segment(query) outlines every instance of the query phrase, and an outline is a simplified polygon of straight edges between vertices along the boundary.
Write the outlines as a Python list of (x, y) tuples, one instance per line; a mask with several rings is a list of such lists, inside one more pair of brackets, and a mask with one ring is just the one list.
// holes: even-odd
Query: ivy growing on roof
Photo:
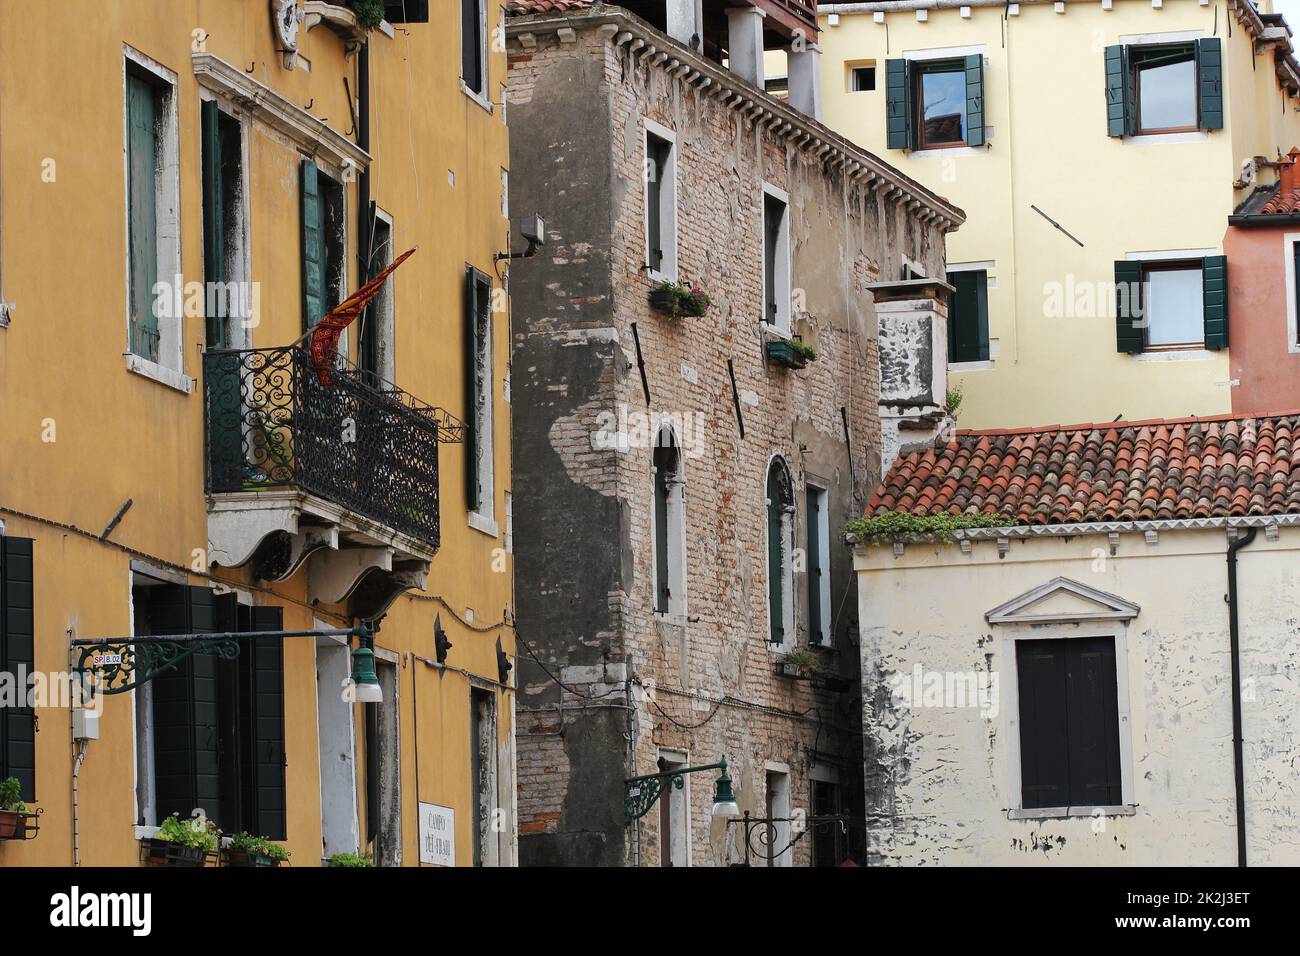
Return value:
[(850, 544), (877, 544), (920, 540), (947, 543), (955, 541), (955, 531), (967, 529), (1010, 526), (1016, 524), (1014, 520), (999, 514), (982, 513), (952, 514), (917, 514), (895, 511), (876, 515), (863, 516), (847, 524), (844, 530), (845, 541)]

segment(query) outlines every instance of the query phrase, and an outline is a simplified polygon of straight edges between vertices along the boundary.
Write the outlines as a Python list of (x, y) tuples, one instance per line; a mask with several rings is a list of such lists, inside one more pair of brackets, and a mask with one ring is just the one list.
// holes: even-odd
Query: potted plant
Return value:
[(263, 837), (253, 835), (246, 832), (241, 832), (234, 835), (223, 853), (225, 865), (229, 867), (277, 867), (288, 860), (289, 851), (281, 845)]
[(812, 347), (805, 344), (798, 338), (791, 339), (775, 338), (767, 341), (765, 347), (765, 351), (767, 358), (777, 364), (788, 368), (797, 369), (805, 367), (808, 362), (816, 360), (816, 350)]
[(375, 866), (372, 860), (368, 855), (362, 855), (350, 853), (338, 853), (327, 859), (327, 865), (331, 867), (352, 868), (366, 868)]
[(695, 286), (671, 281), (663, 281), (652, 287), (649, 296), (650, 304), (655, 310), (667, 315), (678, 317), (685, 315), (699, 317), (706, 315), (712, 301), (707, 293)]
[(789, 652), (778, 665), (778, 675), (798, 679), (809, 679), (816, 673), (819, 663), (817, 655), (810, 649), (803, 649)]
[(145, 862), (156, 865), (201, 867), (205, 865), (207, 855), (216, 850), (218, 844), (215, 825), (211, 821), (204, 819), (182, 820), (177, 813), (167, 817), (153, 837), (146, 840), (146, 853)]
[(17, 778), (9, 777), (0, 783), (0, 840), (22, 840), (27, 838), (28, 821), (35, 816), (21, 800), (21, 785)]

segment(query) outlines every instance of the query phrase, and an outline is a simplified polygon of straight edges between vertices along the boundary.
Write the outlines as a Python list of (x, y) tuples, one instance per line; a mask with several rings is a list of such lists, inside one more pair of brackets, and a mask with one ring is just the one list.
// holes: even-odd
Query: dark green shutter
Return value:
[(1134, 110), (1132, 83), (1128, 47), (1123, 45), (1111, 45), (1105, 49), (1105, 72), (1108, 132), (1109, 137), (1121, 137), (1133, 134)]
[(1206, 130), (1217, 130), (1223, 128), (1223, 108), (1221, 42), (1218, 37), (1197, 39), (1196, 56), (1198, 73), (1200, 126)]
[(1113, 263), (1116, 288), (1116, 334), (1117, 352), (1138, 353), (1143, 352), (1145, 321), (1143, 278), (1141, 261), (1118, 260)]
[(159, 358), (159, 339), (158, 320), (153, 311), (154, 287), (158, 279), (157, 178), (157, 94), (152, 84), (138, 76), (128, 73), (127, 78), (129, 275), (130, 348), (133, 353), (156, 362)]
[(654, 536), (655, 558), (655, 607), (658, 612), (665, 613), (669, 610), (670, 595), (669, 572), (669, 540), (668, 531), (669, 497), (671, 493), (670, 480), (677, 472), (677, 451), (674, 443), (666, 446), (656, 445), (654, 452)]
[(768, 558), (767, 567), (769, 599), (769, 639), (771, 643), (781, 644), (785, 642), (784, 625), (784, 601), (785, 559), (783, 532), (783, 519), (787, 506), (792, 503), (788, 477), (779, 459), (770, 464), (767, 482), (767, 518)]
[(807, 584), (809, 615), (809, 643), (820, 644), (825, 643), (824, 623), (822, 619), (823, 608), (821, 602), (823, 569), (820, 562), (820, 491), (809, 487), (806, 492), (807, 552)]
[(479, 422), (482, 370), (480, 364), (479, 330), (478, 275), (475, 269), (467, 267), (465, 275), (464, 332), (465, 417), (466, 491), (468, 511), (477, 511), (481, 503), (481, 491), (479, 483), (479, 463), (480, 447)]
[[(196, 654), (152, 679), (156, 809), (159, 822), (175, 812), (187, 820), (198, 807), (211, 819), (221, 822), (218, 685), (220, 659), (212, 655)], [(150, 634), (214, 633), (227, 623), (219, 610), (220, 602), (210, 588), (178, 585), (164, 585), (148, 589)]]
[(1069, 761), (1068, 712), (1066, 696), (1066, 640), (1024, 640), (1015, 642), (1016, 652), (1020, 737), (1022, 808), (1032, 808), (1069, 806)]
[(476, 93), (483, 93), (486, 87), (483, 76), (483, 64), (481, 8), (483, 0), (461, 0), (461, 78), (467, 88)]
[(429, 0), (385, 0), (384, 4), (385, 10), (384, 17), (390, 24), (407, 23), (429, 23)]
[(887, 149), (912, 149), (914, 139), (913, 132), (914, 121), (912, 116), (911, 67), (910, 61), (903, 59), (891, 59), (886, 62)]
[(300, 187), (301, 228), (302, 232), (302, 285), (304, 330), (311, 328), (320, 321), (325, 311), (325, 263), (326, 257), (323, 221), (323, 206), (317, 168), (312, 160), (303, 160), (301, 164)]
[(1206, 348), (1215, 350), (1227, 348), (1229, 344), (1228, 313), (1228, 284), (1226, 256), (1219, 255), (1206, 257), (1202, 260), (1203, 282), (1204, 338)]
[(1066, 680), (1065, 693), (1068, 716), (1069, 806), (1118, 806), (1123, 800), (1120, 768), (1116, 669), (1113, 637), (1098, 637), (1060, 641), (1066, 645)]
[(987, 300), (987, 272), (982, 270), (958, 271), (949, 276), (949, 281), (954, 287), (954, 291), (949, 297), (948, 334), (949, 346), (949, 362), (989, 361), (988, 305)]
[[(223, 152), (218, 104), (213, 101), (203, 101), (201, 105), (201, 113), (204, 273), (205, 282), (212, 288), (211, 284), (227, 282), (222, 171)], [(225, 323), (221, 315), (207, 314), (207, 347), (212, 348), (225, 348)]]
[[(34, 597), (33, 540), (0, 535), (0, 671), (14, 676), (16, 692), (25, 696), (34, 670)], [(34, 709), (26, 706), (0, 706), (0, 780), (15, 776), (20, 784), (22, 801), (36, 800), (35, 753), (35, 735), (36, 721)], [(26, 676), (22, 682), (16, 681), (20, 674)]]
[(965, 56), (966, 104), (967, 119), (966, 142), (971, 147), (985, 144), (985, 121), (983, 79), (983, 55), (978, 53)]
[[(283, 638), (244, 639), (238, 661), (240, 726), (241, 827), (249, 832), (276, 840), (286, 840), (285, 728)], [(241, 609), (247, 621), (240, 629), (252, 632), (282, 630), (282, 608), (266, 606)]]

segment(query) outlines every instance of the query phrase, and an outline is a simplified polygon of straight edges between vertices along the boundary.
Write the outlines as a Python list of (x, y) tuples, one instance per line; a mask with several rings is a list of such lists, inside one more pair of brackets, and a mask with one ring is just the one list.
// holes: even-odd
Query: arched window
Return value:
[(658, 432), (653, 453), (654, 495), (653, 521), (654, 529), (654, 605), (656, 612), (667, 614), (685, 614), (684, 481), (684, 469), (681, 451), (672, 427), (664, 424)]
[(783, 459), (776, 456), (769, 465), (766, 488), (767, 516), (769, 639), (774, 644), (792, 643), (794, 636), (793, 609), (793, 581), (792, 566), (794, 501), (793, 488), (788, 469)]

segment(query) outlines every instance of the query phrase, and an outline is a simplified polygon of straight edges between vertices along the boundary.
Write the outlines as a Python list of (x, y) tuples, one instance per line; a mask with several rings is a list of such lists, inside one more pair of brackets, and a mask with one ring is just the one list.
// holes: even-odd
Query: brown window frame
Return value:
[(1190, 51), (1194, 70), (1193, 81), (1193, 90), (1195, 98), (1195, 119), (1191, 125), (1145, 129), (1142, 124), (1140, 64), (1136, 56), (1130, 55), (1131, 81), (1133, 85), (1134, 109), (1134, 136), (1194, 132), (1200, 130), (1200, 84), (1197, 74), (1196, 41), (1167, 44), (1144, 44), (1133, 46), (1133, 51), (1167, 50), (1171, 51), (1183, 49)]
[(1201, 259), (1189, 259), (1142, 261), (1143, 307), (1143, 351), (1189, 351), (1205, 349), (1204, 324), (1204, 301), (1202, 305), (1202, 336), (1199, 341), (1187, 343), (1172, 343), (1152, 344), (1149, 338), (1151, 319), (1149, 311), (1149, 285), (1148, 276), (1151, 272), (1172, 271), (1188, 271), (1193, 269), (1203, 275), (1204, 266)]
[(918, 150), (967, 147), (967, 121), (963, 115), (962, 134), (961, 139), (936, 142), (926, 142), (925, 131), (923, 81), (926, 73), (956, 73), (965, 78), (965, 64), (960, 58), (954, 59), (913, 61), (913, 97), (915, 105), (916, 142)]

